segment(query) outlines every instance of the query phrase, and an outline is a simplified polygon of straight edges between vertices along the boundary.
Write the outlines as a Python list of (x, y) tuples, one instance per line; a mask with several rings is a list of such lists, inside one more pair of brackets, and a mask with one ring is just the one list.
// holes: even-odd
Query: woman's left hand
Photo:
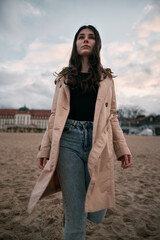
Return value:
[(132, 164), (132, 156), (130, 155), (125, 155), (121, 156), (118, 160), (121, 161), (121, 166), (124, 170), (125, 169), (131, 166)]

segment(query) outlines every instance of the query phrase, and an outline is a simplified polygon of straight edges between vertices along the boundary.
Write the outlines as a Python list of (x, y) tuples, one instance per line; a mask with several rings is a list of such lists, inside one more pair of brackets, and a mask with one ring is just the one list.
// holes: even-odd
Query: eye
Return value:
[(78, 39), (83, 39), (85, 37), (83, 36), (79, 36)]
[(91, 34), (90, 33), (89, 38), (94, 39), (95, 39), (95, 35), (93, 34)]

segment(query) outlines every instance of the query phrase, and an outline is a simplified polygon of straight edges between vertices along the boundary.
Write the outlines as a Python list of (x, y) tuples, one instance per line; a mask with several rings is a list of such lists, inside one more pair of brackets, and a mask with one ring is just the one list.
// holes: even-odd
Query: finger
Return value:
[(121, 160), (121, 166), (123, 169), (123, 160)]
[(38, 158), (38, 167), (41, 169), (43, 169), (43, 159), (42, 158)]
[(123, 155), (121, 158), (121, 166), (123, 169), (126, 168), (127, 163), (128, 159), (127, 161), (127, 155)]
[(43, 169), (45, 167), (47, 160), (47, 158), (43, 158)]
[(125, 160), (123, 158), (121, 161), (121, 167), (124, 168), (125, 168)]
[(132, 156), (131, 155), (127, 155), (128, 159), (128, 164), (126, 166), (128, 167), (132, 165)]
[(132, 164), (132, 156), (131, 155), (127, 155), (127, 160), (125, 166), (125, 168), (127, 168), (131, 166)]
[(125, 166), (128, 166), (129, 162), (128, 159), (128, 155), (126, 155), (124, 156), (125, 160)]
[(130, 155), (128, 155), (129, 163), (132, 164), (132, 156)]

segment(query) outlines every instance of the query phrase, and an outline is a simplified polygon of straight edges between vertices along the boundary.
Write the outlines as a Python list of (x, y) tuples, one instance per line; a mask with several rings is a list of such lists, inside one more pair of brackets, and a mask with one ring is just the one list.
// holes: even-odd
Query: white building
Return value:
[(0, 131), (15, 132), (44, 132), (47, 126), (51, 110), (30, 110), (26, 107), (25, 106), (19, 109), (0, 109)]

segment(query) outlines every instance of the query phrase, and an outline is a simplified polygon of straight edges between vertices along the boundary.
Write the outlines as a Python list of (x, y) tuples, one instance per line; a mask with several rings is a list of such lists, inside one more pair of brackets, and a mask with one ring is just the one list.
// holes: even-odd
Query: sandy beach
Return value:
[[(41, 171), (37, 166), (36, 158), (38, 146), (42, 138), (42, 134), (26, 133), (0, 133), (0, 166), (1, 164), (0, 185), (1, 194), (0, 201), (0, 240), (63, 240), (63, 228), (62, 224), (63, 214), (63, 206), (61, 193), (56, 194), (48, 197), (38, 203), (33, 213), (30, 215), (26, 212), (27, 206), (31, 192)], [(86, 240), (137, 240), (139, 239), (160, 240), (160, 137), (152, 136), (126, 136), (127, 141), (133, 156), (134, 161), (134, 165), (127, 170), (123, 170), (120, 166), (120, 162), (115, 160), (115, 176), (116, 198), (116, 208), (108, 210), (104, 220), (101, 224), (95, 225), (88, 222), (87, 227)]]

